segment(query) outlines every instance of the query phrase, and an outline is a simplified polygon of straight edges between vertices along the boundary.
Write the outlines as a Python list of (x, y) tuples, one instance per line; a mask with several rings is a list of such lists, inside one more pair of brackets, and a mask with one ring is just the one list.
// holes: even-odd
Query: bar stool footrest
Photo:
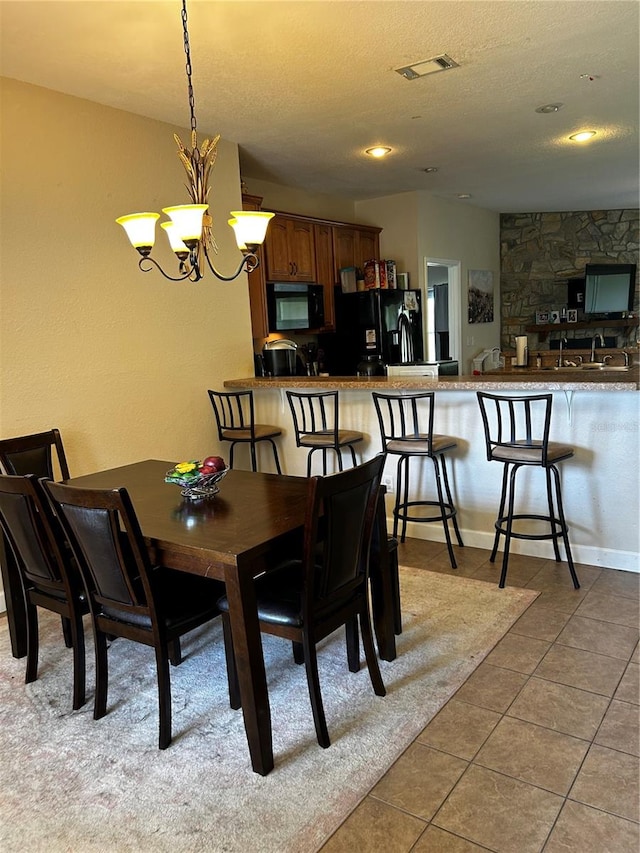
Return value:
[[(532, 514), (514, 514), (512, 517), (512, 528), (510, 536), (514, 539), (533, 540), (540, 540), (561, 539), (564, 533), (568, 533), (568, 528), (564, 528), (561, 521), (556, 518), (552, 518), (548, 516)], [(537, 534), (517, 532), (513, 529), (513, 523), (519, 520), (532, 520), (544, 522), (546, 525), (554, 527), (554, 531), (548, 531), (544, 533)], [(495, 523), (495, 529), (502, 535), (507, 535), (508, 516), (501, 516)]]
[[(421, 522), (425, 523), (442, 521), (443, 519), (451, 519), (458, 514), (456, 508), (448, 504), (441, 504), (437, 501), (408, 501), (410, 502), (400, 504), (397, 508), (394, 508), (394, 514), (400, 521)], [(432, 516), (409, 515), (409, 507), (430, 507), (430, 505), (444, 511)]]

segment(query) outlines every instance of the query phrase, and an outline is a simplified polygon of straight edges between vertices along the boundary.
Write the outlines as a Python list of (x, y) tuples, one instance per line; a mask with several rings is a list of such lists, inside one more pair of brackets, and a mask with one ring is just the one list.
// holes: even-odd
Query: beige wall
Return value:
[[(57, 427), (61, 430), (73, 475), (153, 457), (170, 460), (201, 457), (217, 450), (207, 387), (220, 387), (226, 377), (253, 374), (252, 346), (246, 278), (226, 284), (208, 275), (200, 284), (167, 282), (157, 271), (144, 274), (137, 269), (137, 255), (114, 220), (118, 215), (187, 202), (184, 171), (175, 152), (174, 131), (187, 141), (186, 130), (11, 80), (1, 80), (2, 225), (0, 251), (0, 435), (7, 437)], [(237, 145), (222, 141), (213, 174), (212, 203), (214, 230), (220, 249), (217, 265), (224, 273), (235, 269), (241, 258), (226, 219), (241, 203)], [(158, 253), (173, 273), (176, 259), (163, 245), (165, 237), (158, 227)]]
[(354, 215), (354, 202), (348, 199), (317, 193), (312, 194), (302, 190), (262, 180), (251, 178), (245, 178), (246, 192), (252, 195), (260, 196), (264, 199), (262, 205), (265, 210), (275, 210), (338, 221), (355, 222)]
[[(424, 192), (402, 194), (356, 203), (356, 218), (363, 223), (372, 222), (383, 228), (381, 236), (381, 256), (396, 259), (398, 271), (409, 271), (410, 286), (425, 288), (425, 260), (460, 261), (461, 354), (460, 373), (471, 372), (471, 359), (483, 349), (498, 346), (500, 341), (500, 227), (499, 214), (461, 203), (438, 198)], [(468, 324), (468, 270), (492, 270), (494, 280), (494, 323)]]

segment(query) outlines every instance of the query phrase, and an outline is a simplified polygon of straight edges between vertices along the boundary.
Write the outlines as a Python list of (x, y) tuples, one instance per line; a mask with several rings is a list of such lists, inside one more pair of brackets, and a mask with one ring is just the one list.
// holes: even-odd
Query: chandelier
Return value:
[(175, 281), (190, 280), (196, 282), (203, 278), (206, 265), (217, 278), (223, 281), (233, 281), (245, 270), (250, 273), (260, 265), (255, 251), (264, 241), (268, 224), (274, 213), (259, 211), (232, 211), (228, 223), (234, 230), (237, 244), (244, 257), (234, 273), (226, 276), (217, 271), (211, 260), (211, 254), (218, 251), (212, 231), (212, 217), (208, 212), (209, 176), (216, 159), (219, 136), (205, 140), (198, 146), (186, 2), (182, 0), (182, 20), (190, 112), (190, 148), (184, 145), (179, 137), (174, 134), (179, 157), (186, 171), (189, 182), (187, 188), (193, 203), (164, 208), (162, 212), (168, 216), (170, 221), (160, 223), (167, 235), (171, 247), (179, 261), (177, 277), (168, 275), (151, 255), (155, 240), (155, 225), (161, 214), (153, 212), (136, 213), (120, 217), (115, 221), (123, 226), (132, 245), (141, 256), (138, 265), (144, 273), (157, 268), (165, 278)]

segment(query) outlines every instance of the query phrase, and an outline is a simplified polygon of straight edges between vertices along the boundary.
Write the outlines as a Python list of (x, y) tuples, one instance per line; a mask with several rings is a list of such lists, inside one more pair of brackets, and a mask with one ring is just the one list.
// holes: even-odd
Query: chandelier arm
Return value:
[(220, 280), (229, 282), (235, 280), (243, 271), (250, 272), (254, 271), (259, 265), (259, 259), (254, 253), (248, 253), (244, 256), (235, 273), (229, 276), (225, 276), (216, 270), (209, 257), (209, 253), (205, 244), (204, 249), (204, 255), (210, 270)]
[[(177, 282), (183, 281), (190, 279), (197, 282), (201, 277), (197, 268), (187, 268), (184, 274), (178, 277), (173, 277), (167, 274), (156, 260), (149, 256), (140, 258), (138, 265), (142, 272), (148, 272), (152, 271), (152, 267), (146, 267), (142, 265), (146, 262), (152, 263), (166, 279)], [(191, 278), (195, 271), (197, 278)]]

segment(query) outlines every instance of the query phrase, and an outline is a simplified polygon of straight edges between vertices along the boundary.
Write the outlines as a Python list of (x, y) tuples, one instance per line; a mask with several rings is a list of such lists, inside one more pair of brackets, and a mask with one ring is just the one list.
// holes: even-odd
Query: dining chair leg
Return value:
[(25, 676), (25, 684), (31, 683), (37, 679), (38, 656), (39, 650), (39, 632), (37, 610), (36, 606), (29, 601), (26, 601), (27, 657), (27, 662)]
[(371, 681), (375, 694), (379, 696), (386, 696), (386, 691), (380, 671), (373, 641), (373, 637), (369, 609), (366, 601), (363, 597), (362, 607), (360, 611), (360, 627), (362, 635), (366, 661)]
[(309, 692), (317, 739), (320, 746), (326, 748), (330, 747), (330, 742), (320, 689), (319, 677), (317, 663), (317, 656), (315, 644), (310, 639), (306, 631), (303, 640), (306, 673)]
[(85, 704), (86, 698), (86, 668), (85, 645), (84, 629), (82, 615), (78, 614), (75, 620), (70, 620), (70, 625), (73, 647), (73, 709), (77, 710)]
[(94, 707), (94, 719), (96, 720), (105, 716), (106, 710), (108, 687), (108, 668), (107, 645), (106, 637), (104, 633), (98, 630), (94, 630), (95, 662), (95, 684)]
[(71, 621), (68, 617), (63, 616), (61, 617), (62, 631), (63, 637), (66, 648), (72, 648), (73, 640), (72, 638)]
[(171, 694), (168, 647), (162, 644), (155, 647), (158, 687), (159, 713), (159, 749), (165, 749), (171, 744), (171, 729), (172, 725), (171, 714)]
[(170, 662), (173, 666), (177, 666), (181, 664), (182, 660), (181, 646), (180, 642), (180, 638), (176, 638), (168, 643), (168, 653)]
[(296, 664), (301, 665), (304, 663), (304, 651), (303, 644), (296, 641), (292, 641), (292, 646), (294, 661)]
[(226, 611), (222, 616), (225, 656), (227, 673), (229, 697), (230, 707), (235, 710), (241, 708), (241, 702), (239, 684), (232, 639), (230, 619)]
[(348, 667), (351, 672), (358, 672), (360, 669), (360, 651), (358, 627), (357, 618), (355, 617), (345, 623), (345, 627)]

